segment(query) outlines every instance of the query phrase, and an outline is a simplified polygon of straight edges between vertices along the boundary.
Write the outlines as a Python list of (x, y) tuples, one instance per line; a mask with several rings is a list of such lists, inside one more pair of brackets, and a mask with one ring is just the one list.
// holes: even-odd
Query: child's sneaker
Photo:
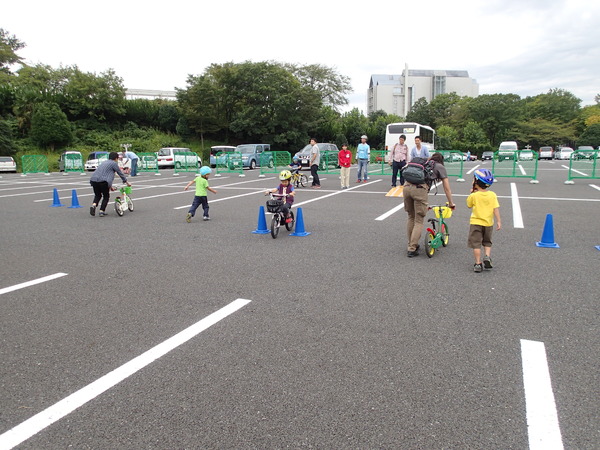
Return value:
[(478, 264), (474, 264), (474, 272), (477, 273), (481, 273), (483, 271), (482, 264), (480, 263), (476, 263)]
[(96, 208), (97, 207), (92, 205), (90, 208), (90, 215), (95, 216)]
[(483, 259), (483, 265), (485, 269), (490, 269), (493, 267), (492, 264), (491, 258), (488, 256), (484, 256)]
[(207, 216), (204, 216), (203, 219), (204, 221), (208, 221), (211, 219)]
[(192, 222), (191, 221), (192, 216), (191, 213), (188, 213), (186, 217), (186, 222), (188, 223)]

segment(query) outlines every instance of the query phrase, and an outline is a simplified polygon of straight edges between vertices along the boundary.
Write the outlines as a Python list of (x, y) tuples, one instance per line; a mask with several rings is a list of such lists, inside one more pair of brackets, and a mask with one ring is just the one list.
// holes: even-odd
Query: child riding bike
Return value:
[(282, 213), (283, 213), (287, 223), (291, 222), (291, 218), (289, 214), (289, 211), (292, 206), (294, 199), (295, 194), (294, 187), (291, 185), (290, 180), (292, 176), (291, 172), (288, 170), (282, 170), (279, 175), (280, 184), (277, 188), (266, 191), (265, 195), (272, 193), (277, 195), (281, 197), (284, 202), (281, 208)]

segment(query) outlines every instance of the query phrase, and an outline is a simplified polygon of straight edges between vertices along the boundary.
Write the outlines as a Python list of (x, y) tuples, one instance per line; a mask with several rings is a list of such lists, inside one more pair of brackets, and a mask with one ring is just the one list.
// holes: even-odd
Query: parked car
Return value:
[[(243, 167), (247, 167), (252, 170), (257, 167), (260, 167), (261, 161), (263, 154), (269, 154), (270, 150), (270, 144), (241, 144), (236, 147), (235, 151), (241, 153)], [(268, 165), (271, 166), (273, 165), (273, 159), (271, 156), (268, 161)]]
[[(65, 151), (60, 155), (59, 162), (59, 168), (60, 172), (65, 171), (65, 167), (68, 170), (83, 171), (84, 167), (82, 154), (78, 151)], [(67, 158), (67, 155), (78, 155), (80, 158), (75, 157)]]
[(538, 159), (545, 159), (552, 160), (554, 157), (554, 151), (553, 147), (549, 146), (542, 146), (544, 147), (540, 147), (538, 154)]
[(572, 148), (568, 147), (562, 147), (556, 152), (555, 153), (555, 159), (564, 160), (569, 160), (574, 150)]
[(17, 172), (17, 166), (15, 161), (13, 157), (9, 156), (0, 156), (0, 172)]
[(492, 160), (494, 156), (494, 152), (488, 151), (486, 151), (482, 153), (482, 161), (485, 160)]
[(511, 159), (515, 159), (516, 152), (518, 149), (517, 142), (513, 141), (505, 141), (500, 144), (498, 152), (498, 161)]
[(217, 162), (216, 155), (219, 153), (230, 153), (235, 151), (237, 147), (233, 146), (228, 146), (222, 145), (224, 146), (212, 146), (210, 150), (210, 167), (216, 167)]
[(101, 154), (102, 155), (106, 155), (106, 160), (108, 157), (108, 152), (104, 151), (98, 151), (94, 152), (91, 152), (88, 156), (87, 160), (85, 163), (85, 170), (90, 171), (95, 171), (100, 163)]
[[(165, 147), (160, 149), (157, 153), (158, 167), (163, 168), (169, 167), (174, 168), (175, 166), (180, 167), (185, 164), (195, 164), (195, 158), (200, 167), (202, 164), (201, 158), (198, 156), (188, 148)], [(185, 155), (175, 155), (176, 152), (183, 152), (188, 153)]]
[(518, 159), (521, 161), (530, 161), (534, 160), (534, 155), (533, 151), (529, 150), (521, 150), (518, 154)]
[(594, 148), (591, 146), (578, 146), (576, 151), (575, 152), (573, 157), (579, 159), (593, 159), (593, 158), (595, 154)]
[[(312, 145), (308, 144), (306, 146), (294, 155), (294, 157), (297, 157), (303, 167), (309, 167), (310, 163), (310, 154)], [(335, 144), (327, 143), (316, 143), (319, 149), (321, 154), (321, 159), (325, 152), (339, 152), (339, 150)], [(337, 159), (336, 164), (337, 166)]]

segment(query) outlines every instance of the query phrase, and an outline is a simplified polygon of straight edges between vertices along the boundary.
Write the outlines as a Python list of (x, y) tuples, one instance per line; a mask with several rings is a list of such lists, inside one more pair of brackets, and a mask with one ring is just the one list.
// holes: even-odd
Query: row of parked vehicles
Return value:
[[(519, 150), (516, 141), (505, 141), (500, 144), (499, 149), (497, 153), (499, 161), (504, 160), (511, 160), (517, 158), (522, 161), (533, 160), (537, 158), (539, 160), (543, 159), (550, 160), (568, 160), (572, 158), (579, 159), (590, 159), (597, 155), (596, 150), (591, 146), (579, 146), (576, 151), (572, 147), (562, 146), (555, 151), (552, 146), (544, 146), (540, 147), (538, 152), (529, 149)], [(489, 151), (482, 154), (482, 160), (492, 160), (496, 153)]]

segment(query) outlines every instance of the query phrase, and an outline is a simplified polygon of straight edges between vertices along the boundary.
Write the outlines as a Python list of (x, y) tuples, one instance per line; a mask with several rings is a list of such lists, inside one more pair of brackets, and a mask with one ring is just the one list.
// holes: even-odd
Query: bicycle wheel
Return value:
[(115, 205), (115, 210), (118, 216), (123, 216), (124, 214), (123, 207), (122, 209), (122, 204), (120, 198), (118, 198), (115, 200), (114, 207)]
[(299, 180), (299, 184), (303, 187), (305, 187), (307, 184), (308, 186), (308, 178), (305, 174), (301, 174)]
[(290, 231), (292, 230), (295, 222), (295, 219), (293, 211), (290, 211), (289, 213), (292, 220), (288, 223), (285, 224), (287, 230)]
[(279, 215), (275, 214), (272, 219), (271, 224), (271, 234), (274, 240), (275, 239), (276, 239), (279, 232)]
[(428, 232), (427, 231), (425, 238), (424, 244), (425, 250), (426, 255), (430, 258), (432, 258), (435, 252), (435, 248), (432, 246), (432, 242), (435, 238), (435, 237), (432, 233)]
[(449, 232), (448, 227), (444, 222), (441, 227), (442, 239), (442, 243), (443, 247), (446, 247), (448, 245), (449, 239)]
[(127, 199), (127, 206), (129, 211), (134, 211), (134, 206), (133, 201), (129, 196)]

